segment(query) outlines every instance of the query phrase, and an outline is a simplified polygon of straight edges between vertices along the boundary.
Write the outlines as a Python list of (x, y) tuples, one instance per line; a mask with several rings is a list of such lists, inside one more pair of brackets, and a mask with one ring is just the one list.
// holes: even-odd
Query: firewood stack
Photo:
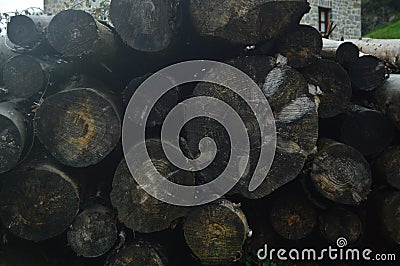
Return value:
[[(298, 24), (310, 7), (306, 0), (277, 1), (267, 0), (192, 0), (188, 1), (172, 0), (143, 1), (112, 0), (110, 8), (110, 24), (96, 20), (84, 11), (66, 10), (51, 16), (18, 15), (10, 20), (6, 37), (0, 42), (0, 221), (0, 265), (262, 265), (255, 254), (266, 244), (270, 247), (326, 247), (344, 236), (350, 245), (397, 251), (399, 246), (400, 168), (400, 75), (390, 75), (386, 62), (372, 55), (361, 54), (357, 46), (348, 42), (328, 45), (315, 28)], [(153, 163), (162, 175), (179, 184), (194, 185), (212, 181), (227, 167), (231, 149), (228, 132), (212, 119), (203, 117), (188, 122), (182, 132), (180, 149), (188, 157), (197, 157), (199, 141), (205, 137), (213, 138), (218, 148), (218, 154), (206, 169), (193, 173), (179, 169), (165, 157), (160, 140), (161, 127), (169, 111), (182, 100), (200, 96), (214, 97), (230, 105), (244, 119), (251, 146), (245, 173), (232, 190), (221, 199), (202, 206), (188, 207), (169, 205), (150, 196), (136, 182), (132, 175), (148, 175), (147, 166)], [(252, 78), (266, 97), (276, 120), (277, 146), (273, 163), (262, 184), (254, 191), (247, 190), (260, 154), (260, 133), (257, 119), (243, 99), (225, 87), (208, 83), (184, 84), (168, 92), (157, 104), (147, 121), (146, 144), (151, 160), (135, 171), (129, 171), (123, 153), (121, 138), (124, 113), (129, 100), (139, 86), (150, 74), (174, 63), (197, 59), (206, 59), (224, 62), (240, 69)]]

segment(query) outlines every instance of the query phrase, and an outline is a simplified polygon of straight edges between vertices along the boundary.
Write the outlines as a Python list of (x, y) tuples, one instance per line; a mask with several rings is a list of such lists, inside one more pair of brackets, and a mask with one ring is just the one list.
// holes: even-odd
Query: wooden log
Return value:
[(385, 67), (382, 61), (377, 58), (377, 57), (369, 55), (364, 55), (356, 60), (356, 61), (348, 66), (348, 73), (350, 77), (354, 89), (364, 91), (372, 91), (379, 87), (383, 84), (385, 79), (386, 71)]
[(353, 205), (358, 205), (366, 199), (370, 191), (372, 180), (370, 167), (368, 163), (358, 151), (351, 147), (341, 143), (326, 139), (321, 139), (318, 145), (318, 152), (315, 156), (312, 166), (311, 173), (311, 180), (317, 190), (325, 197), (337, 203)]
[[(0, 36), (0, 84), (4, 85), (3, 84), (3, 67), (6, 62), (12, 57), (16, 55), (16, 53), (11, 49), (12, 45), (8, 38), (5, 36)], [(3, 98), (3, 93), (4, 95), (6, 91), (0, 89), (0, 99)]]
[(293, 194), (289, 196), (286, 195), (278, 197), (273, 204), (270, 214), (270, 220), (275, 231), (282, 237), (289, 240), (299, 240), (307, 237), (315, 228), (317, 221), (317, 213), (315, 207), (302, 195)]
[(222, 1), (202, 0), (190, 0), (190, 13), (194, 26), (200, 35), (207, 37), (213, 37), (223, 39), (233, 43), (245, 45), (248, 44), (254, 44), (274, 38), (282, 34), (292, 26), (298, 24), (302, 16), (310, 10), (309, 4), (304, 0), (284, 1), (261, 0), (243, 1), (238, 1), (226, 0)]
[[(125, 159), (121, 161), (115, 173), (110, 196), (112, 204), (117, 210), (119, 220), (132, 230), (143, 233), (148, 233), (163, 230), (169, 228), (173, 221), (185, 216), (189, 209), (186, 207), (177, 206), (168, 204), (152, 197), (138, 185), (133, 176), (149, 175), (148, 169), (154, 165), (160, 174), (172, 181), (179, 184), (186, 185), (194, 185), (194, 177), (192, 173), (180, 170), (170, 163), (164, 154), (160, 139), (147, 139), (146, 145), (151, 161), (144, 160), (143, 155), (135, 151), (135, 147), (130, 151), (127, 157), (130, 161), (142, 162), (143, 167), (137, 169), (132, 174), (128, 168)], [(178, 148), (170, 146), (170, 148)]]
[(78, 187), (68, 174), (64, 172), (57, 166), (41, 162), (43, 163), (28, 164), (12, 173), (3, 177), (3, 186), (0, 192), (0, 217), (4, 225), (15, 235), (21, 238), (37, 242), (54, 237), (64, 232), (74, 219), (78, 212), (80, 201)]
[[(400, 48), (400, 44), (399, 40), (395, 39), (379, 39), (364, 38), (360, 39), (349, 39), (344, 41), (336, 41), (327, 39), (323, 39), (324, 48), (322, 52), (327, 51), (327, 53), (332, 55), (332, 52), (328, 52), (334, 50), (342, 44), (345, 43), (351, 43), (355, 45), (359, 50), (360, 54), (368, 54), (376, 57), (391, 67), (396, 69), (400, 68), (399, 52)], [(355, 58), (353, 55), (349, 58)], [(355, 51), (354, 47), (351, 50)], [(350, 53), (355, 55), (355, 52)]]
[(84, 167), (96, 164), (102, 160), (115, 148), (121, 137), (121, 120), (119, 107), (112, 94), (103, 89), (102, 85), (96, 84), (84, 86), (78, 83), (73, 84), (69, 87), (44, 99), (43, 103), (37, 108), (34, 122), (35, 132), (39, 139), (57, 160), (66, 165), (77, 167)]
[(118, 47), (114, 34), (110, 28), (98, 22), (89, 14), (84, 11), (78, 10), (64, 10), (55, 15), (50, 22), (47, 30), (48, 40), (51, 46), (58, 52), (67, 57), (75, 57), (87, 55), (101, 56), (115, 53)]
[(31, 149), (33, 141), (33, 132), (31, 122), (22, 103), (17, 101), (0, 102), (0, 173), (6, 172), (14, 168), (24, 159)]
[(356, 39), (346, 40), (355, 44), (359, 48), (361, 52), (375, 56), (381, 60), (395, 68), (400, 69), (400, 41), (397, 39), (387, 39), (385, 40), (381, 39), (377, 39), (364, 38), (360, 39)]
[(43, 15), (18, 15), (11, 17), (10, 21), (7, 26), (7, 35), (11, 42), (18, 46), (31, 50), (37, 49), (41, 46), (49, 46), (46, 37), (46, 31), (49, 24), (53, 16)]
[(33, 57), (26, 55), (16, 55), (8, 60), (5, 64), (3, 70), (3, 79), (5, 87), (6, 93), (5, 97), (12, 98), (25, 98), (30, 97), (35, 95), (39, 95), (43, 92), (48, 81), (48, 77), (45, 69), (49, 66), (43, 61), (41, 61)]
[(178, 30), (180, 26), (181, 7), (180, 0), (158, 0), (142, 1), (112, 0), (110, 7), (110, 18), (121, 38), (127, 45), (137, 50), (147, 52), (157, 52), (165, 49), (173, 42)]
[(355, 213), (347, 209), (339, 207), (335, 207), (326, 211), (320, 215), (319, 220), (319, 228), (321, 236), (331, 244), (335, 244), (339, 238), (344, 237), (348, 242), (348, 244), (353, 244), (357, 242), (361, 237), (363, 233), (364, 227), (362, 222), (359, 216)]
[(114, 245), (117, 239), (117, 230), (116, 219), (110, 209), (104, 206), (98, 204), (87, 208), (78, 215), (67, 232), (68, 243), (77, 255), (80, 256), (92, 258), (101, 256), (108, 252)]
[(287, 58), (287, 64), (292, 67), (297, 68), (301, 68), (311, 64), (311, 63), (315, 62), (320, 55), (322, 47), (322, 39), (321, 35), (318, 30), (313, 27), (306, 25), (299, 25), (299, 26), (291, 28), (290, 32), (280, 37), (277, 44), (278, 48), (278, 52)]
[[(170, 110), (178, 104), (179, 96), (179, 90), (176, 88), (167, 92), (153, 108), (149, 115), (146, 125), (149, 128), (162, 125), (166, 117)], [(138, 88), (150, 75), (149, 74), (142, 77), (134, 78), (126, 87), (122, 94), (124, 106), (128, 105), (131, 98), (134, 94)], [(139, 117), (137, 121), (140, 121)], [(132, 118), (133, 120), (136, 118)]]
[(400, 75), (392, 74), (386, 82), (379, 88), (375, 91), (373, 96), (374, 100), (379, 106), (381, 109), (393, 123), (396, 127), (396, 128), (400, 130)]
[(134, 242), (118, 251), (111, 254), (107, 259), (105, 265), (114, 266), (142, 265), (151, 266), (164, 266), (168, 265), (168, 260), (163, 251), (163, 248), (156, 244), (150, 242), (144, 241), (139, 240)]
[(396, 243), (397, 245), (400, 244), (400, 240), (399, 227), (400, 229), (399, 220), (400, 222), (398, 210), (400, 205), (400, 191), (393, 192), (383, 193), (377, 201), (378, 204), (377, 209), (379, 224), (385, 237), (386, 237)]
[(394, 136), (394, 129), (387, 118), (384, 115), (377, 111), (360, 106), (352, 105), (347, 113), (342, 115), (339, 120), (338, 128), (339, 130), (339, 141), (356, 149), (364, 156), (373, 156), (378, 154), (387, 148), (392, 143)]
[(378, 158), (375, 162), (374, 167), (374, 173), (377, 179), (383, 180), (391, 186), (397, 189), (400, 189), (400, 146), (393, 146), (384, 151)]
[(336, 41), (328, 39), (323, 38), (323, 47), (321, 53), (323, 57), (336, 60), (340, 64), (346, 68), (351, 64), (356, 62), (359, 57), (360, 53), (358, 47), (354, 44), (348, 41), (344, 42)]
[[(276, 62), (268, 57), (256, 56), (240, 58), (228, 62), (253, 78), (261, 88), (271, 107), (276, 120), (277, 138), (277, 150), (271, 168), (262, 184), (252, 192), (248, 191), (249, 183), (258, 162), (261, 144), (259, 126), (257, 120), (247, 104), (238, 96), (228, 89), (214, 84), (199, 84), (192, 93), (196, 96), (210, 96), (221, 100), (227, 103), (241, 116), (250, 137), (250, 158), (244, 174), (231, 192), (233, 194), (239, 194), (248, 198), (260, 198), (265, 196), (294, 179), (300, 172), (304, 164), (307, 155), (311, 153), (315, 147), (318, 133), (318, 116), (314, 96), (309, 94), (307, 82), (300, 73), (288, 66), (278, 66), (274, 68)], [(207, 182), (219, 175), (226, 166), (230, 156), (230, 148), (229, 137), (222, 126), (207, 118), (199, 118), (195, 122), (186, 124), (187, 136), (189, 147), (194, 157), (198, 155), (198, 141), (205, 136), (213, 139), (217, 145), (218, 151), (214, 161), (198, 175), (198, 179), (203, 178), (200, 182)], [(288, 160), (292, 163), (287, 164)]]
[(347, 73), (340, 65), (333, 61), (329, 60), (321, 59), (301, 70), (301, 72), (309, 83), (314, 86), (309, 88), (314, 90), (319, 99), (318, 114), (320, 118), (326, 118), (333, 117), (344, 112), (349, 108), (352, 92), (350, 79)]
[(193, 209), (187, 217), (185, 221), (183, 229), (186, 242), (196, 257), (204, 264), (220, 264), (233, 262), (237, 260), (241, 257), (242, 247), (249, 234), (249, 230), (246, 218), (244, 214), (238, 206), (226, 200), (219, 200), (219, 201), (197, 208)]

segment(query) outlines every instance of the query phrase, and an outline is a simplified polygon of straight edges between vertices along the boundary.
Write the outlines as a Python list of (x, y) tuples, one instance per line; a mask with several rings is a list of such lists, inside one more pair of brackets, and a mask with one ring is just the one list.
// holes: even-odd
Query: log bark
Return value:
[(318, 96), (319, 103), (318, 108), (318, 114), (320, 118), (326, 118), (333, 117), (344, 112), (349, 108), (352, 92), (350, 79), (347, 73), (340, 65), (333, 61), (329, 60), (321, 59), (301, 70), (301, 72), (312, 87), (309, 88)]
[[(271, 107), (276, 120), (277, 136), (277, 149), (274, 160), (265, 180), (257, 189), (251, 192), (248, 191), (249, 183), (258, 162), (261, 144), (259, 127), (258, 123), (263, 123), (263, 121), (258, 122), (250, 108), (243, 100), (230, 90), (214, 84), (199, 84), (192, 93), (196, 96), (210, 96), (221, 100), (227, 103), (241, 116), (250, 137), (250, 158), (244, 174), (231, 192), (233, 194), (239, 194), (248, 198), (260, 198), (265, 196), (294, 179), (300, 172), (307, 156), (315, 148), (318, 131), (318, 118), (316, 105), (313, 96), (308, 93), (308, 87), (307, 83), (301, 74), (288, 66), (278, 66), (274, 68), (276, 62), (268, 57), (257, 56), (236, 59), (228, 62), (253, 78), (261, 88)], [(211, 119), (203, 118), (198, 118), (195, 123), (185, 125), (189, 147), (194, 157), (198, 155), (198, 144), (200, 139), (205, 136), (211, 138), (216, 142), (218, 149), (217, 155), (212, 163), (198, 175), (197, 182), (207, 182), (219, 175), (226, 166), (230, 156), (230, 144), (228, 135), (224, 128)], [(288, 166), (287, 161), (291, 162)]]
[(180, 26), (181, 7), (180, 0), (156, 0), (144, 1), (112, 0), (110, 7), (110, 16), (111, 20), (122, 39), (127, 45), (137, 50), (147, 52), (156, 52), (164, 50), (174, 41)]
[(319, 220), (319, 228), (321, 236), (331, 244), (335, 244), (339, 238), (344, 237), (348, 242), (348, 244), (354, 244), (361, 238), (363, 234), (364, 226), (359, 216), (354, 212), (344, 208), (339, 207), (335, 207), (326, 211), (320, 215)]
[(18, 15), (11, 18), (7, 26), (7, 35), (11, 41), (16, 45), (26, 49), (31, 50), (39, 49), (40, 46), (46, 46), (47, 49), (49, 46), (46, 36), (46, 31), (49, 24), (53, 16), (43, 15), (42, 16), (36, 15)]
[(226, 200), (221, 200), (199, 208), (193, 209), (186, 219), (183, 230), (186, 242), (194, 254), (202, 263), (209, 264), (220, 264), (233, 262), (240, 258), (242, 251), (242, 247), (249, 234), (249, 230), (246, 218), (244, 214), (238, 206)]
[(275, 231), (282, 237), (289, 240), (300, 240), (310, 235), (317, 223), (317, 212), (313, 205), (302, 195), (293, 194), (289, 196), (285, 195), (277, 198), (273, 204), (270, 214), (270, 220)]
[[(344, 42), (335, 41), (333, 40), (323, 39), (324, 46), (323, 50), (331, 50), (331, 48), (339, 47), (341, 44), (349, 42), (354, 44), (358, 48), (361, 53), (366, 54), (372, 55), (378, 58), (382, 61), (386, 63), (390, 66), (396, 69), (400, 69), (399, 50), (400, 52), (400, 41), (396, 39), (379, 39), (363, 38), (361, 39), (349, 39)], [(353, 47), (352, 50), (356, 50)], [(351, 54), (355, 54), (353, 51)], [(354, 58), (353, 56), (350, 58)]]
[(356, 60), (356, 61), (348, 66), (348, 72), (354, 89), (357, 89), (363, 91), (372, 91), (380, 87), (384, 83), (386, 75), (386, 70), (384, 65), (382, 61), (377, 58), (377, 57), (369, 55), (364, 55)]
[(323, 42), (323, 47), (321, 52), (322, 56), (326, 58), (335, 60), (344, 67), (347, 68), (351, 64), (356, 62), (359, 57), (360, 53), (359, 48), (353, 43), (347, 41), (343, 42), (326, 39), (324, 37)]
[(316, 189), (325, 197), (337, 203), (352, 205), (357, 205), (364, 201), (370, 192), (372, 180), (370, 167), (368, 163), (358, 151), (351, 147), (341, 143), (326, 139), (321, 139), (318, 145), (319, 150), (313, 161), (311, 172), (311, 180)]
[(321, 35), (318, 30), (313, 27), (306, 25), (301, 25), (292, 28), (289, 33), (285, 34), (279, 38), (278, 43), (278, 52), (287, 58), (287, 64), (292, 67), (297, 68), (301, 68), (311, 64), (317, 60), (320, 55), (322, 47), (322, 39)]
[(400, 146), (395, 146), (389, 148), (382, 153), (378, 158), (375, 163), (374, 168), (374, 173), (376, 177), (387, 182), (391, 186), (397, 189), (400, 189)]
[(121, 133), (121, 118), (118, 103), (110, 92), (106, 92), (101, 85), (87, 86), (80, 86), (76, 83), (71, 87), (45, 98), (36, 111), (34, 122), (35, 131), (42, 144), (50, 151), (53, 156), (63, 164), (75, 167), (84, 167), (98, 163), (106, 157), (116, 146), (120, 139)]
[(386, 82), (379, 88), (374, 92), (374, 101), (378, 104), (381, 109), (393, 123), (396, 127), (396, 128), (400, 130), (400, 75), (392, 74)]
[(199, 34), (205, 37), (213, 37), (223, 39), (234, 43), (243, 45), (260, 43), (260, 42), (275, 38), (282, 34), (293, 26), (298, 24), (302, 16), (310, 10), (309, 4), (304, 0), (286, 1), (256, 0), (248, 1), (236, 1), (232, 0), (216, 1), (208, 0), (204, 1), (200, 0), (190, 0), (190, 12), (193, 23)]
[(23, 106), (21, 102), (13, 101), (0, 103), (0, 173), (6, 172), (14, 168), (24, 159), (31, 149), (33, 141), (33, 133), (31, 121), (28, 116), (25, 106)]
[(77, 10), (64, 10), (53, 17), (48, 27), (47, 34), (50, 45), (58, 52), (67, 57), (76, 57), (88, 55), (99, 56), (109, 55), (115, 53), (118, 47), (114, 34), (110, 28), (98, 22), (89, 14), (83, 11)]
[(116, 219), (110, 209), (104, 206), (98, 204), (88, 207), (78, 215), (67, 232), (67, 237), (68, 243), (77, 255), (80, 256), (92, 258), (101, 256), (108, 252), (114, 245), (117, 239), (117, 228)]
[(15, 235), (21, 238), (37, 242), (54, 237), (64, 232), (74, 219), (78, 212), (80, 201), (78, 187), (68, 174), (64, 172), (57, 166), (45, 163), (36, 163), (22, 168), (3, 177), (4, 182), (0, 195), (0, 217), (4, 225)]
[(384, 115), (377, 111), (360, 106), (353, 105), (347, 113), (338, 118), (340, 121), (337, 126), (339, 133), (339, 141), (356, 149), (364, 156), (375, 156), (387, 148), (392, 143), (394, 136), (394, 129), (387, 118)]
[[(170, 163), (164, 155), (160, 140), (156, 139), (147, 139), (146, 145), (151, 161), (147, 161), (142, 158), (142, 154), (135, 152), (135, 147), (130, 151), (127, 157), (130, 161), (141, 162), (142, 167), (137, 169), (132, 174), (128, 168), (125, 159), (121, 161), (115, 173), (110, 196), (112, 204), (117, 210), (119, 220), (132, 230), (143, 233), (148, 233), (163, 230), (169, 228), (173, 221), (185, 216), (189, 209), (186, 207), (171, 205), (154, 198), (139, 186), (133, 177), (143, 175), (149, 175), (150, 164), (154, 165), (160, 174), (172, 181), (179, 184), (186, 185), (194, 185), (194, 176), (192, 173), (180, 170)], [(180, 149), (176, 146), (175, 149)]]
[(387, 63), (396, 69), (400, 69), (400, 41), (397, 39), (385, 39), (387, 40), (377, 39), (364, 38), (362, 39), (356, 39), (346, 40), (355, 44), (359, 48), (361, 52), (375, 56), (381, 60)]
[(139, 240), (134, 242), (127, 246), (123, 248), (118, 252), (112, 253), (107, 259), (105, 265), (114, 266), (142, 265), (151, 266), (168, 266), (168, 261), (163, 251), (163, 248), (156, 244), (150, 242), (144, 241)]

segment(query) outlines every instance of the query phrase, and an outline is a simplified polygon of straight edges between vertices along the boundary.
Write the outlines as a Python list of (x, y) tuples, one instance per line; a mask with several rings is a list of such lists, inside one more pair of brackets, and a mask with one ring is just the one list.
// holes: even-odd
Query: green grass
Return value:
[(389, 25), (382, 28), (376, 30), (366, 35), (365, 37), (381, 39), (400, 39), (400, 20), (397, 21)]

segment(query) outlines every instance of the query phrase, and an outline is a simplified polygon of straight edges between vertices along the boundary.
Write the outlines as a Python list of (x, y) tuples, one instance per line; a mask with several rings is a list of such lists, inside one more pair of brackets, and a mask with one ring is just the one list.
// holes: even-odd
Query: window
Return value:
[(323, 8), (319, 7), (319, 31), (323, 34), (327, 33), (328, 28), (329, 24), (329, 19), (331, 10), (327, 8)]

